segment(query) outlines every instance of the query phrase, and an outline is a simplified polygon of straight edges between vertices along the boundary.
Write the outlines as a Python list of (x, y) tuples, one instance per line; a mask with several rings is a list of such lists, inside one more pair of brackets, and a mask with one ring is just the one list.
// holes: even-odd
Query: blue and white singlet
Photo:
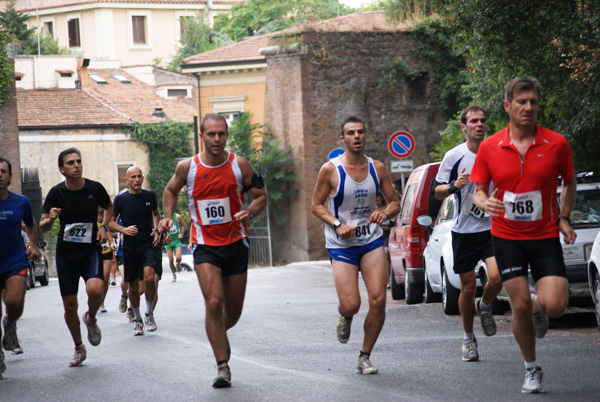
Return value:
[(346, 248), (368, 244), (382, 236), (383, 231), (376, 223), (366, 224), (376, 207), (376, 196), (379, 191), (379, 182), (376, 170), (372, 159), (367, 157), (369, 167), (367, 178), (361, 183), (357, 183), (347, 174), (342, 165), (340, 159), (337, 157), (330, 160), (335, 165), (338, 176), (338, 186), (334, 195), (330, 195), (328, 210), (345, 225), (356, 226), (355, 235), (345, 240), (340, 238), (331, 226), (326, 225), (324, 230), (326, 242), (326, 248)]

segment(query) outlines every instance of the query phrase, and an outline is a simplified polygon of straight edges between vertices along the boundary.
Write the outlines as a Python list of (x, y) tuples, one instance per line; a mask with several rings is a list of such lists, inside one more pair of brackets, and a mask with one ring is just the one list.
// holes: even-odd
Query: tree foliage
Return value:
[(182, 18), (181, 23), (183, 26), (183, 33), (180, 40), (180, 45), (174, 58), (169, 64), (168, 69), (174, 71), (181, 71), (181, 64), (182, 60), (188, 57), (214, 49), (220, 47), (224, 46), (233, 42), (226, 34), (221, 33), (210, 27), (200, 15), (190, 18)]
[(0, 27), (9, 33), (12, 42), (23, 46), (27, 45), (34, 34), (35, 28), (29, 29), (26, 24), (30, 17), (30, 15), (26, 13), (16, 12), (16, 0), (10, 0), (8, 3), (4, 11), (0, 12)]
[(350, 13), (353, 9), (341, 4), (336, 0), (281, 0), (277, 1), (267, 0), (247, 0), (231, 8), (231, 15), (220, 15), (215, 18), (215, 29), (231, 37), (235, 42), (259, 34), (263, 34), (280, 30), (290, 27), (293, 23), (306, 23), (331, 18)]
[(277, 207), (276, 201), (286, 198), (290, 198), (296, 195), (298, 191), (293, 185), (297, 178), (292, 169), (294, 160), (291, 155), (292, 146), (281, 147), (282, 140), (273, 138), (272, 133), (261, 133), (262, 124), (250, 124), (251, 112), (244, 112), (237, 121), (233, 121), (229, 129), (230, 135), (228, 142), (228, 148), (233, 152), (247, 159), (251, 164), (256, 172), (261, 173), (265, 179), (266, 187), (271, 214), (277, 223), (281, 223), (285, 220), (282, 213)]
[(0, 106), (7, 102), (9, 100), (11, 95), (10, 92), (13, 79), (13, 66), (9, 59), (7, 50), (7, 46), (9, 42), (9, 37), (7, 32), (0, 31)]
[(502, 107), (504, 83), (517, 76), (527, 75), (537, 78), (542, 86), (541, 106), (538, 120), (539, 124), (563, 134), (569, 139), (573, 152), (577, 170), (600, 170), (600, 161), (596, 156), (600, 151), (600, 138), (596, 133), (600, 131), (600, 44), (600, 4), (595, 0), (557, 0), (550, 2), (542, 0), (519, 2), (508, 0), (438, 0), (438, 10), (451, 20), (456, 33), (456, 49), (466, 57), (468, 73), (467, 84), (463, 87), (464, 98), (488, 108), (488, 126), (493, 131), (497, 131), (507, 123), (507, 117)]
[[(193, 131), (193, 124), (168, 121), (161, 123), (153, 123), (147, 124), (135, 123), (126, 128), (135, 141), (145, 144), (148, 148), (149, 156), (150, 172), (143, 172), (150, 183), (150, 189), (156, 193), (159, 207), (162, 211), (162, 202), (164, 189), (175, 171), (179, 159), (193, 155), (190, 139)], [(188, 199), (186, 192), (182, 192), (179, 197), (176, 212), (182, 216), (186, 222), (190, 222), (189, 218)]]

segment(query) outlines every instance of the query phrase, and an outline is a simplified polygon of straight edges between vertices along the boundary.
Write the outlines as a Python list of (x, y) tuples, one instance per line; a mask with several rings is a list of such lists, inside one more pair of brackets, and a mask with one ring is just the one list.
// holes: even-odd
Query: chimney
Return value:
[(87, 68), (88, 68), (90, 60), (88, 59), (79, 59), (77, 63), (77, 73), (79, 78), (80, 86), (81, 89), (86, 89), (90, 87), (90, 81)]
[(157, 101), (155, 105), (154, 110), (151, 117), (153, 119), (151, 120), (165, 121), (167, 118), (166, 112), (164, 110), (160, 101)]

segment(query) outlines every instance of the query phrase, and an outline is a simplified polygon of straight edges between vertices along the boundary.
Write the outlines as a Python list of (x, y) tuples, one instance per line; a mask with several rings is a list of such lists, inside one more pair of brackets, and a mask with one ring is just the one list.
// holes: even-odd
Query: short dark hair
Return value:
[(341, 125), (341, 134), (343, 137), (344, 133), (344, 128), (347, 123), (361, 123), (366, 131), (366, 125), (364, 121), (359, 118), (355, 116), (348, 116)]
[(66, 149), (61, 152), (58, 157), (58, 165), (59, 167), (63, 167), (64, 165), (64, 157), (68, 155), (69, 154), (75, 153), (79, 155), (80, 158), (81, 156), (81, 152), (77, 149), (73, 147)]
[(210, 113), (206, 115), (205, 115), (200, 124), (200, 132), (204, 134), (205, 126), (205, 122), (210, 119), (215, 120), (220, 120), (224, 123), (226, 128), (226, 132), (228, 132), (228, 124), (225, 118), (221, 115), (217, 113)]
[(0, 157), (0, 163), (3, 162), (5, 162), (8, 166), (8, 170), (10, 175), (12, 175), (12, 166), (11, 164), (7, 159)]
[(483, 112), (486, 116), (487, 118), (487, 114), (484, 108), (478, 105), (470, 105), (463, 109), (462, 113), (461, 114), (460, 120), (462, 124), (466, 124), (467, 122), (467, 117), (468, 113), (479, 111)]
[(532, 77), (522, 76), (524, 77), (518, 77), (508, 82), (505, 86), (504, 100), (510, 103), (513, 99), (516, 92), (527, 91), (533, 90), (537, 92), (539, 99), (541, 91), (541, 86), (538, 80)]

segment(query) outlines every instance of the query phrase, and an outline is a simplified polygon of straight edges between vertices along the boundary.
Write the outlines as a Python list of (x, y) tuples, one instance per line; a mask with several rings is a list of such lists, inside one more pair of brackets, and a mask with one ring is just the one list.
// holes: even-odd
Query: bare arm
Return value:
[[(267, 195), (264, 189), (251, 188), (248, 192), (253, 196), (253, 200), (246, 210), (239, 211), (239, 212), (233, 215), (234, 219), (241, 221), (246, 224), (250, 221), (251, 217), (257, 216), (263, 211), (267, 204)], [(238, 157), (238, 163), (242, 172), (243, 180), (243, 185), (246, 187), (251, 185), (254, 171), (249, 162), (245, 158)]]
[(105, 228), (109, 226), (113, 212), (113, 206), (112, 201), (109, 200), (109, 205), (102, 207), (104, 208), (104, 212), (102, 226), (98, 230), (97, 237), (96, 239), (98, 244), (104, 243), (108, 241), (110, 246), (113, 247), (114, 245), (110, 231)]
[(181, 228), (180, 233), (178, 237), (181, 239), (183, 238), (183, 235), (187, 229), (187, 225), (184, 219), (178, 214), (176, 216), (177, 220), (179, 223)]
[(39, 258), (39, 255), (37, 247), (37, 231), (35, 219), (34, 218), (32, 226), (25, 226), (25, 231), (29, 237), (30, 241), (30, 244), (26, 251), (27, 256), (29, 259), (36, 260)]
[[(451, 186), (450, 184), (441, 184), (436, 186), (434, 190), (434, 197), (440, 200), (445, 198), (451, 194), (450, 190)], [(452, 185), (459, 190), (468, 185), (469, 179), (469, 174), (465, 172), (464, 167), (462, 171)]]
[(51, 208), (51, 210), (47, 213), (42, 214), (42, 216), (40, 222), (40, 228), (44, 234), (45, 233), (48, 232), (52, 227), (54, 222), (59, 216), (61, 212), (61, 208)]
[(388, 172), (384, 165), (380, 162), (376, 161), (375, 164), (380, 183), (380, 191), (388, 202), (388, 205), (381, 211), (377, 210), (373, 212), (369, 219), (368, 223), (375, 223), (380, 224), (389, 219), (393, 219), (399, 212), (399, 201)]
[(489, 184), (476, 184), (476, 187), (474, 195), (474, 201), (478, 208), (486, 212), (492, 217), (497, 217), (504, 212), (504, 205), (502, 201), (496, 198), (498, 193), (498, 188), (494, 189), (493, 193), (488, 197), (489, 188)]
[[(330, 161), (322, 166), (319, 172), (312, 199), (311, 208), (313, 214), (331, 227), (336, 220), (336, 217), (331, 214), (325, 205), (333, 187), (332, 178), (335, 173), (335, 167)], [(342, 222), (342, 224), (335, 231), (342, 239), (346, 239), (354, 235), (356, 227), (351, 227)]]
[(178, 163), (174, 174), (165, 188), (163, 195), (163, 210), (165, 218), (160, 221), (158, 227), (160, 233), (166, 234), (173, 224), (173, 220), (179, 193), (186, 183), (192, 159), (190, 158)]
[[(569, 180), (562, 179), (562, 189), (560, 197), (561, 207), (560, 216), (570, 217), (576, 196), (576, 191), (577, 185), (575, 175)], [(564, 234), (564, 240), (566, 244), (573, 244), (576, 238), (576, 234), (574, 230), (568, 222), (561, 219), (559, 222), (559, 230)]]

